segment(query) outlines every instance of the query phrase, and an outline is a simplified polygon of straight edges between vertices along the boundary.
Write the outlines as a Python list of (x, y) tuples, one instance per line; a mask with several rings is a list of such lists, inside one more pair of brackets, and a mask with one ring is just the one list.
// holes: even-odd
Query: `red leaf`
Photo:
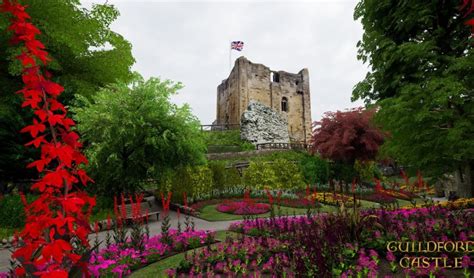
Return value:
[[(68, 251), (72, 250), (72, 246), (67, 242), (61, 239), (58, 239), (48, 244), (43, 248), (42, 253), (43, 257), (48, 261), (51, 257), (55, 259), (56, 262), (61, 262), (64, 256), (64, 251)], [(57, 276), (55, 277), (59, 277), (61, 276)]]
[(43, 110), (37, 110), (33, 113), (38, 116), (42, 122), (46, 120), (45, 119), (47, 118), (47, 113)]
[(64, 115), (62, 114), (54, 114), (50, 112), (49, 113), (48, 118), (48, 122), (49, 122), (51, 126), (55, 126), (58, 123), (62, 122), (62, 120), (64, 117)]
[(44, 136), (40, 136), (36, 138), (30, 142), (24, 145), (27, 146), (33, 145), (37, 148), (43, 143), (47, 143), (47, 142), (44, 138)]
[(44, 168), (49, 162), (47, 159), (42, 159), (35, 161), (27, 165), (27, 168), (37, 167), (36, 168), (38, 172), (42, 172)]
[(61, 103), (54, 99), (50, 99), (49, 102), (50, 107), (49, 107), (51, 111), (61, 110), (65, 115), (67, 111), (66, 111), (65, 107)]
[(68, 118), (64, 118), (61, 122), (60, 120), (60, 124), (64, 126), (68, 131), (70, 130), (70, 126), (74, 126), (75, 124), (75, 123), (72, 119)]
[(77, 174), (79, 177), (83, 185), (87, 185), (87, 181), (94, 182), (86, 173), (84, 170), (80, 169), (78, 171), (77, 169)]
[(40, 132), (44, 132), (46, 128), (46, 127), (44, 124), (40, 123), (35, 119), (33, 119), (34, 124), (32, 125), (27, 126), (20, 131), (20, 132), (24, 133), (26, 132), (30, 132), (30, 133), (33, 138), (37, 137), (38, 133)]
[(33, 97), (31, 98), (27, 98), (22, 104), (22, 108), (29, 106), (31, 106), (32, 109), (37, 109), (39, 108), (38, 104), (42, 101), (41, 98), (37, 97)]
[(56, 97), (57, 96), (61, 94), (64, 90), (64, 88), (60, 85), (54, 82), (47, 80), (46, 80), (41, 84), (42, 86), (48, 94), (49, 94)]
[(54, 171), (56, 172), (51, 172), (45, 175), (42, 180), (46, 185), (50, 185), (56, 187), (62, 187), (63, 185), (63, 177), (61, 172), (59, 171)]
[(20, 61), (24, 67), (27, 66), (35, 66), (36, 64), (35, 60), (32, 57), (25, 53), (23, 53), (19, 55), (18, 54), (17, 59)]

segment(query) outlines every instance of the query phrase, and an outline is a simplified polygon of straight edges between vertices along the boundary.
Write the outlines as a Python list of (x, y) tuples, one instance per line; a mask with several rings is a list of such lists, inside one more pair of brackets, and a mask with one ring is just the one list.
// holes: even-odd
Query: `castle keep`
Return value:
[(217, 115), (215, 124), (219, 125), (232, 124), (239, 124), (242, 115), (251, 101), (256, 101), (269, 107), (283, 116), (288, 119), (288, 130), (291, 142), (304, 143), (308, 143), (311, 136), (311, 114), (310, 99), (309, 74), (307, 69), (303, 69), (296, 74), (290, 73), (283, 71), (274, 71), (264, 65), (252, 63), (244, 57), (240, 57), (236, 61), (234, 66), (228, 78), (224, 80), (217, 88)]

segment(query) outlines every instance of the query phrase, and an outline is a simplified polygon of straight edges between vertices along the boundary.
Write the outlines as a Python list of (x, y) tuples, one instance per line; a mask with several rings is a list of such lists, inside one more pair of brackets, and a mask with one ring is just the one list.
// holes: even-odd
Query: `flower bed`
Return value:
[(387, 195), (391, 196), (398, 199), (408, 200), (409, 201), (413, 199), (419, 197), (415, 194), (407, 191), (401, 190), (383, 189), (380, 192)]
[(354, 206), (353, 197), (350, 196), (337, 193), (323, 192), (318, 192), (310, 195), (310, 198), (317, 201), (317, 202), (327, 204), (329, 205), (340, 206), (343, 202), (345, 206)]
[(208, 231), (191, 231), (179, 232), (176, 230), (169, 230), (169, 241), (162, 240), (162, 235), (158, 235), (153, 237), (142, 239), (145, 241), (142, 249), (137, 248), (129, 241), (124, 244), (112, 244), (108, 247), (96, 252), (92, 253), (89, 263), (89, 272), (95, 277), (101, 277), (111, 275), (119, 277), (130, 274), (134, 270), (163, 258), (184, 250), (191, 249), (215, 242), (215, 233)]
[(396, 198), (388, 194), (386, 194), (383, 192), (375, 192), (368, 194), (364, 194), (356, 195), (357, 198), (360, 199), (383, 204), (392, 203), (396, 202), (397, 200)]
[(270, 211), (270, 205), (268, 204), (251, 202), (247, 201), (231, 201), (227, 200), (220, 204), (216, 208), (218, 212), (228, 213), (238, 215), (253, 215), (262, 214), (266, 213)]
[[(319, 207), (320, 205), (306, 198), (302, 197), (298, 199), (293, 199), (281, 198), (278, 204), (278, 200), (275, 200), (274, 205), (277, 206), (279, 205), (287, 207), (296, 208), (307, 208), (308, 206), (313, 207)], [(224, 200), (220, 199), (214, 199), (203, 201), (198, 202), (193, 204), (189, 206), (189, 211), (193, 211), (194, 215), (199, 215), (199, 211), (206, 206), (219, 204), (227, 200), (237, 201), (244, 200), (241, 198), (234, 199), (228, 199)], [(251, 201), (258, 203), (269, 203), (268, 198), (252, 198)]]
[[(450, 209), (451, 210), (465, 209), (474, 208), (474, 198), (461, 198), (454, 201), (447, 201), (436, 203), (415, 204), (417, 208), (424, 208), (432, 206), (437, 206)], [(410, 206), (405, 206), (402, 208), (411, 208), (415, 207), (412, 205), (408, 205)]]
[[(360, 273), (364, 277), (374, 277), (375, 273), (383, 277), (391, 271), (381, 266), (382, 260), (385, 265), (408, 254), (399, 253), (387, 253), (387, 242), (392, 241), (466, 241), (472, 239), (474, 235), (471, 225), (474, 221), (474, 209), (463, 210), (453, 213), (448, 209), (437, 207), (417, 209), (403, 209), (388, 211), (380, 209), (360, 212), (360, 218), (355, 218), (346, 213), (317, 215), (309, 218), (305, 217), (257, 219), (242, 222), (231, 225), (231, 230), (253, 236), (249, 238), (245, 237), (220, 243), (208, 249), (201, 250), (189, 256), (176, 268), (168, 272), (169, 276), (191, 275), (201, 274), (205, 277), (226, 276), (263, 276), (310, 277), (354, 277)], [(443, 276), (444, 269), (413, 270), (407, 269), (405, 275), (419, 275), (421, 271)], [(470, 262), (466, 255), (463, 259), (463, 267), (468, 270)], [(463, 256), (463, 254), (447, 253), (448, 261), (452, 263), (453, 256)], [(403, 272), (396, 262), (394, 271)], [(461, 274), (462, 269), (455, 274)]]

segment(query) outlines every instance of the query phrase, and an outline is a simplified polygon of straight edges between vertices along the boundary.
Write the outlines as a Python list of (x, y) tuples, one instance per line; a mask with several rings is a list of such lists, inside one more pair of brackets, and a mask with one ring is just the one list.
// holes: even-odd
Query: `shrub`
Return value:
[(223, 161), (209, 161), (209, 162), (208, 166), (212, 172), (213, 186), (214, 189), (221, 190), (225, 188), (226, 182), (226, 170), (227, 170), (225, 166), (227, 164)]
[(242, 185), (242, 178), (240, 175), (239, 171), (235, 168), (230, 168), (225, 170), (225, 182), (226, 188), (230, 188), (235, 187)]
[[(4, 198), (0, 199), (0, 227), (5, 228), (20, 228), (24, 227), (25, 223), (25, 216), (23, 204), (18, 194), (13, 194), (7, 195)], [(35, 198), (35, 197), (31, 195), (27, 195), (28, 202), (32, 202)]]
[(372, 182), (374, 178), (378, 179), (382, 178), (382, 175), (375, 162), (373, 161), (362, 162), (360, 161), (356, 161), (354, 165), (354, 168), (358, 175), (361, 181), (370, 182)]
[(243, 178), (245, 185), (253, 189), (261, 190), (267, 187), (274, 189), (287, 189), (304, 188), (304, 183), (303, 176), (297, 165), (292, 161), (279, 158), (270, 163), (263, 161), (255, 161), (251, 162), (248, 168), (244, 172), (244, 176)]
[(158, 182), (156, 193), (156, 197), (160, 200), (160, 193), (164, 193), (169, 191), (173, 192), (172, 201), (176, 203), (183, 203), (183, 195), (186, 191), (187, 196), (191, 198), (199, 198), (200, 195), (212, 193), (213, 184), (212, 171), (205, 165), (203, 166), (184, 166), (176, 168), (174, 171), (170, 170), (163, 172), (163, 173)]
[(245, 185), (254, 189), (264, 189), (265, 185), (271, 188), (275, 188), (278, 182), (277, 177), (271, 165), (262, 161), (250, 162), (249, 167), (244, 171), (243, 178)]
[(293, 161), (289, 161), (284, 159), (276, 159), (273, 164), (271, 164), (274, 172), (277, 179), (277, 186), (272, 188), (287, 189), (291, 189), (304, 188), (305, 185), (302, 173), (297, 164), (296, 165)]
[(320, 184), (328, 182), (329, 172), (329, 163), (324, 159), (318, 156), (305, 156), (300, 163), (301, 170), (302, 170), (305, 182), (309, 184), (313, 184), (317, 183)]

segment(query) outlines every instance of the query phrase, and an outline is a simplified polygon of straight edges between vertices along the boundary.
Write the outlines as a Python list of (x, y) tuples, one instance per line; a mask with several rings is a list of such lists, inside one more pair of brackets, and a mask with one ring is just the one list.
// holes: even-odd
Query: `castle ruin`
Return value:
[(308, 143), (310, 139), (312, 129), (309, 80), (309, 74), (306, 68), (296, 74), (283, 71), (274, 71), (264, 65), (253, 63), (242, 56), (235, 61), (235, 64), (228, 78), (224, 80), (217, 88), (217, 115), (215, 124), (220, 125), (230, 125), (239, 124), (242, 115), (251, 101), (256, 101), (271, 108), (284, 116), (288, 119), (288, 130), (291, 142), (300, 143)]

